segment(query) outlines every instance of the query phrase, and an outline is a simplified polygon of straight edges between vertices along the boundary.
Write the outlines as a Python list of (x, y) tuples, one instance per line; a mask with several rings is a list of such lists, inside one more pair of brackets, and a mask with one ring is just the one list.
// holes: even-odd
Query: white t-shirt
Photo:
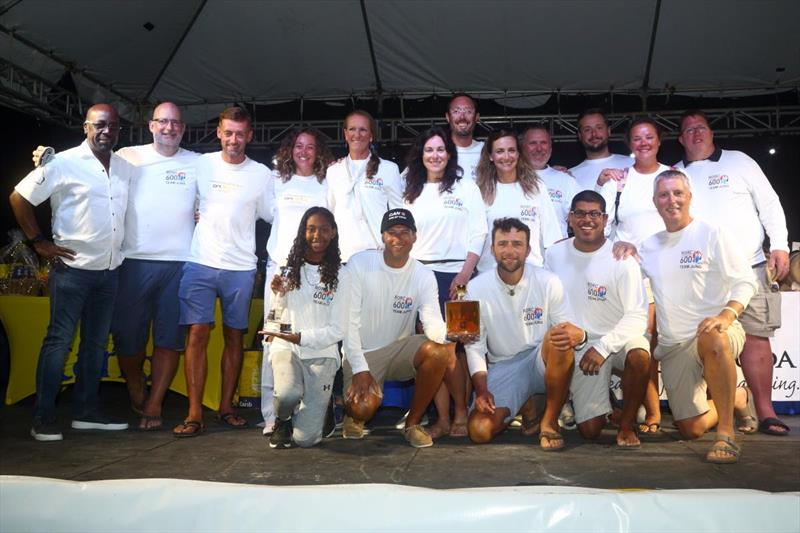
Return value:
[(301, 333), (300, 346), (278, 339), (273, 340), (273, 346), (291, 350), (301, 359), (309, 359), (329, 357), (339, 361), (338, 342), (343, 339), (347, 326), (347, 314), (350, 279), (346, 266), (340, 267), (336, 291), (326, 290), (321, 278), (318, 266), (305, 263), (301, 268), (299, 288), (287, 293), (288, 310), (293, 331)]
[(418, 312), (426, 337), (434, 342), (445, 343), (446, 327), (439, 308), (437, 284), (433, 272), (416, 260), (410, 258), (402, 268), (395, 269), (386, 265), (381, 250), (369, 250), (353, 255), (347, 266), (351, 277), (351, 285), (348, 328), (343, 347), (354, 374), (369, 369), (363, 353), (384, 347), (398, 340), (414, 334)]
[(642, 270), (649, 277), (655, 301), (659, 344), (667, 346), (678, 344), (696, 336), (699, 323), (705, 318), (719, 314), (728, 301), (734, 300), (746, 307), (757, 290), (756, 278), (744, 255), (724, 229), (712, 226), (699, 219), (695, 219), (681, 231), (672, 232), (662, 231), (652, 236), (643, 243), (640, 251)]
[(429, 268), (440, 272), (459, 273), (469, 251), (480, 256), (487, 233), (485, 207), (479, 190), (475, 182), (462, 179), (454, 183), (451, 192), (439, 193), (440, 183), (426, 183), (420, 195), (410, 204), (405, 201), (404, 206), (413, 213), (417, 229), (417, 239), (411, 252), (411, 256), (423, 262), (450, 259), (457, 260), (453, 262), (430, 264)]
[(124, 257), (134, 259), (173, 261), (185, 261), (188, 256), (195, 225), (194, 215), (197, 192), (196, 160), (200, 154), (180, 148), (176, 154), (170, 157), (159, 154), (152, 144), (120, 148), (116, 154), (138, 168), (137, 177), (131, 181), (125, 224), (125, 237), (122, 247)]
[(740, 151), (720, 150), (707, 160), (692, 162), (686, 167), (684, 162), (677, 163), (675, 168), (687, 168), (692, 188), (693, 198), (692, 202), (693, 214), (715, 225), (723, 227), (736, 237), (737, 244), (743, 251), (752, 266), (765, 260), (762, 248), (765, 232), (770, 238), (771, 250), (789, 251), (786, 218), (779, 198), (761, 169), (755, 161)]
[(634, 159), (628, 156), (616, 154), (611, 154), (610, 156), (598, 159), (587, 159), (576, 166), (571, 168), (570, 171), (575, 178), (577, 182), (579, 192), (583, 190), (594, 190), (598, 176), (604, 169), (609, 168), (623, 169), (634, 165)]
[(130, 181), (136, 178), (136, 168), (115, 154), (111, 154), (108, 174), (85, 141), (78, 146), (57, 154), (47, 164), (34, 169), (15, 186), (15, 190), (35, 207), (50, 198), (52, 215), (52, 235), (55, 244), (75, 251), (75, 259), (60, 258), (69, 267), (89, 270), (104, 270), (117, 268), (123, 260), (121, 248), (124, 237), (124, 223)]
[(482, 141), (473, 140), (472, 144), (467, 147), (461, 147), (456, 144), (457, 158), (458, 165), (463, 169), (463, 178), (471, 179), (474, 183), (477, 180), (476, 169), (479, 163), (482, 149), (483, 149), (485, 143)]
[(562, 284), (551, 272), (525, 263), (523, 277), (515, 287), (513, 297), (509, 293), (507, 287), (500, 279), (496, 271), (484, 272), (469, 282), (468, 289), (468, 299), (480, 301), (480, 340), (465, 346), (470, 375), (487, 370), (485, 353), (490, 364), (509, 359), (523, 352), (529, 352), (540, 345), (548, 329), (557, 324), (572, 320)]
[(380, 229), (383, 214), (389, 209), (402, 207), (402, 195), (401, 182), (397, 165), (392, 162), (381, 159), (377, 174), (370, 179), (365, 178), (368, 159), (354, 161), (348, 156), (328, 167), (326, 180), (328, 184), (328, 205), (335, 216), (339, 232), (339, 239), (342, 261), (348, 261), (353, 254), (363, 250), (383, 248)]
[(564, 237), (553, 206), (548, 194), (544, 190), (544, 184), (540, 184), (540, 192), (530, 197), (525, 195), (523, 189), (518, 182), (508, 184), (497, 182), (494, 203), (486, 206), (486, 212), (488, 233), (478, 266), (478, 271), (483, 272), (494, 270), (496, 262), (491, 252), (492, 237), (491, 233), (494, 221), (499, 218), (510, 217), (518, 218), (530, 228), (531, 234), (531, 251), (526, 261), (536, 266), (542, 266), (544, 261), (544, 250), (555, 242)]
[(622, 349), (629, 340), (643, 336), (646, 332), (648, 304), (645, 295), (640, 267), (634, 258), (630, 257), (620, 261), (614, 258), (612, 252), (613, 244), (609, 239), (595, 252), (583, 252), (576, 249), (572, 238), (554, 245), (546, 251), (546, 265), (561, 281), (566, 291), (569, 303), (578, 325), (588, 332), (588, 346), (595, 348), (604, 358)]
[(284, 265), (298, 232), (298, 226), (303, 216), (308, 209), (316, 206), (327, 207), (327, 183), (325, 179), (321, 184), (315, 175), (309, 176), (294, 175), (284, 183), (278, 172), (274, 171), (270, 183), (270, 203), (272, 208), (273, 218), (272, 226), (266, 247), (271, 261), (280, 266)]
[(271, 223), (271, 210), (268, 187), (271, 174), (267, 167), (248, 158), (240, 164), (228, 164), (222, 158), (220, 151), (201, 155), (197, 160), (199, 205), (199, 219), (193, 236), (189, 261), (220, 269), (239, 271), (253, 270), (256, 266), (257, 260), (255, 253), (255, 224), (258, 217)]
[(580, 191), (574, 178), (565, 172), (559, 171), (547, 165), (545, 168), (536, 172), (546, 186), (559, 223), (561, 227), (561, 232), (563, 236), (568, 235), (568, 227), (567, 220), (572, 200), (575, 195)]
[(654, 191), (653, 184), (656, 176), (662, 172), (670, 168), (660, 163), (658, 169), (652, 173), (644, 174), (637, 172), (633, 166), (627, 168), (627, 177), (620, 198), (617, 214), (619, 225), (615, 221), (614, 211), (617, 188), (617, 181), (609, 180), (602, 187), (595, 185), (595, 190), (601, 193), (606, 201), (606, 210), (608, 214), (607, 235), (615, 241), (622, 241), (632, 243), (638, 248), (644, 240), (655, 233), (665, 230), (664, 223), (653, 202)]

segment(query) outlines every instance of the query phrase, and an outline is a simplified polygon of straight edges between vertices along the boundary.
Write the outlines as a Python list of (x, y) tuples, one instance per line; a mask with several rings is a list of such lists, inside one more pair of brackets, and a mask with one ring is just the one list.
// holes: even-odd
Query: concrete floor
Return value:
[[(760, 434), (738, 437), (744, 448), (739, 464), (719, 466), (703, 462), (711, 437), (692, 442), (682, 441), (671, 425), (668, 413), (664, 418), (666, 429), (654, 436), (642, 436), (643, 446), (640, 450), (621, 451), (614, 448), (614, 432), (607, 429), (597, 443), (584, 442), (575, 431), (565, 432), (567, 448), (561, 453), (540, 452), (535, 440), (509, 429), (489, 445), (476, 446), (465, 439), (442, 438), (431, 449), (411, 449), (391, 426), (403, 413), (398, 409), (382, 409), (373, 422), (372, 434), (361, 441), (343, 440), (339, 433), (312, 449), (271, 450), (260, 429), (230, 430), (213, 423), (213, 412), (206, 413), (208, 431), (196, 439), (175, 439), (169, 430), (153, 432), (126, 431), (122, 432), (75, 431), (67, 428), (69, 424), (69, 389), (60, 398), (59, 415), (65, 434), (62, 442), (40, 443), (29, 437), (32, 397), (16, 405), (0, 407), (0, 474), (50, 477), (78, 481), (138, 478), (169, 478), (272, 485), (307, 485), (357, 483), (389, 483), (441, 489), (475, 487), (538, 485), (554, 485), (620, 489), (748, 488), (774, 492), (800, 491), (800, 416), (783, 417), (793, 430), (790, 437), (772, 437)], [(124, 385), (108, 382), (102, 386), (102, 396), (111, 413), (128, 418), (132, 426), (139, 420), (129, 409)], [(165, 427), (170, 429), (184, 418), (186, 399), (171, 392), (165, 403)], [(253, 424), (259, 420), (259, 411), (253, 409), (241, 411)]]

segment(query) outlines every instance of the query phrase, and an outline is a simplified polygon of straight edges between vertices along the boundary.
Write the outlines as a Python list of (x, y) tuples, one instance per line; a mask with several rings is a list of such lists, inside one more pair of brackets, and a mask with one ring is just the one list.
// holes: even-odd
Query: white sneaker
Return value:
[(81, 419), (73, 419), (70, 426), (74, 429), (85, 430), (99, 430), (116, 431), (127, 430), (129, 426), (127, 422), (122, 422), (116, 421), (102, 415), (93, 414), (86, 416)]

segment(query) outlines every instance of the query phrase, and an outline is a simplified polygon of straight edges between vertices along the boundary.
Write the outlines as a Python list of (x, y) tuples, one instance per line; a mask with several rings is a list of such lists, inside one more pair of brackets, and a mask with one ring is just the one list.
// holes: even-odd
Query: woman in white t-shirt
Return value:
[[(268, 259), (264, 297), (264, 317), (269, 312), (272, 292), (268, 289), (270, 282), (280, 266), (284, 266), (298, 229), (298, 225), (304, 214), (309, 208), (317, 206), (327, 207), (327, 183), (325, 179), (327, 168), (333, 158), (326, 144), (324, 136), (317, 130), (309, 128), (294, 129), (282, 142), (274, 158), (275, 165), (270, 184), (270, 204), (273, 215), (273, 221), (267, 245)], [(265, 424), (264, 434), (270, 433), (274, 422), (272, 370), (269, 361), (269, 344), (265, 343), (262, 363), (261, 408)]]
[[(664, 223), (653, 202), (653, 185), (656, 175), (670, 168), (657, 160), (661, 137), (661, 132), (657, 123), (647, 116), (634, 120), (630, 125), (627, 136), (628, 145), (635, 158), (634, 165), (624, 169), (604, 169), (598, 177), (595, 190), (603, 195), (606, 201), (609, 218), (608, 230), (611, 240), (632, 243), (638, 249), (647, 238), (656, 233), (665, 229)], [(644, 402), (646, 414), (645, 421), (638, 426), (641, 433), (655, 432), (659, 430), (661, 421), (658, 388), (658, 362), (651, 359), (651, 374)], [(647, 330), (651, 337), (651, 346), (654, 347), (656, 342), (655, 325), (655, 305), (646, 279), (649, 300), (648, 325)]]
[[(509, 130), (500, 130), (491, 133), (485, 143), (477, 169), (477, 183), (486, 207), (487, 227), (491, 228), (496, 219), (508, 217), (518, 218), (531, 229), (531, 251), (526, 261), (538, 266), (543, 266), (544, 249), (565, 237), (546, 188), (525, 157), (520, 157), (518, 138), (514, 132)], [(487, 235), (484, 247), (477, 269), (482, 272), (495, 268), (496, 263), (491, 252), (491, 235)]]

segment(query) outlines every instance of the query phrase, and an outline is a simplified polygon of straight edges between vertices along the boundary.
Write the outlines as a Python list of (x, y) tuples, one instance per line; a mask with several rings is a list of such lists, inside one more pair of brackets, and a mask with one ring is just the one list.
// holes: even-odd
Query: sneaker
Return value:
[(334, 403), (334, 411), (335, 429), (341, 429), (343, 426), (345, 414), (344, 405)]
[(358, 422), (348, 415), (345, 415), (343, 423), (342, 434), (343, 438), (348, 439), (359, 439), (363, 438), (365, 434), (364, 427), (364, 422)]
[[(406, 411), (402, 418), (395, 424), (395, 428), (402, 431), (405, 427), (407, 418), (410, 412), (411, 411)], [(423, 416), (419, 424), (426, 427), (429, 423), (429, 419), (426, 412)]]
[(292, 447), (292, 440), (293, 428), (291, 418), (284, 420), (276, 418), (273, 432), (269, 440), (269, 444), (270, 448), (288, 448)]
[(421, 425), (415, 425), (403, 429), (403, 434), (406, 440), (412, 447), (419, 448), (429, 447), (433, 445), (433, 441), (431, 437)]
[(272, 434), (274, 430), (275, 424), (275, 418), (270, 419), (265, 421), (259, 424), (263, 428), (262, 433), (264, 436), (268, 436)]
[(323, 438), (327, 438), (332, 436), (336, 430), (335, 417), (335, 408), (332, 397), (326, 410), (326, 414), (325, 416), (322, 434)]
[(575, 414), (571, 402), (567, 401), (564, 405), (560, 414), (558, 421), (559, 426), (567, 430), (573, 430), (577, 428), (577, 425), (575, 419)]
[(117, 431), (129, 429), (128, 423), (110, 419), (109, 417), (95, 413), (81, 417), (80, 419), (73, 419), (70, 426), (74, 429), (83, 430), (100, 430)]
[(521, 428), (522, 426), (523, 419), (522, 415), (516, 415), (511, 421), (508, 425), (508, 427), (513, 428)]
[(30, 434), (35, 440), (43, 442), (52, 441), (59, 441), (63, 440), (63, 436), (59, 427), (55, 422), (46, 423), (35, 421), (30, 431)]

